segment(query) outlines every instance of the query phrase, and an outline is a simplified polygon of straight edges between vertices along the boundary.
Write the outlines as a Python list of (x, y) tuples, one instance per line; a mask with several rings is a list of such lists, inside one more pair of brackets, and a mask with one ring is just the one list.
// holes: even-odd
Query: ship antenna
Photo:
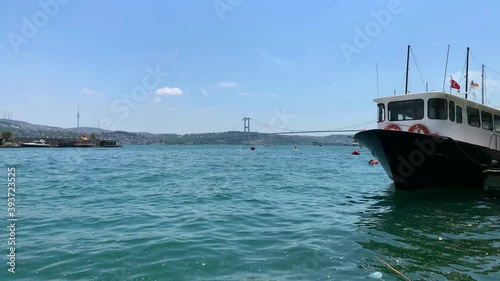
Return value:
[(484, 72), (485, 66), (486, 65), (482, 64), (482, 76), (481, 74), (482, 79), (481, 82), (482, 86), (481, 84), (482, 103), (484, 106), (485, 102), (485, 88), (484, 90), (485, 84), (485, 79)]
[(376, 63), (376, 78), (377, 82), (376, 80), (377, 84), (377, 97), (379, 97), (379, 80), (378, 67), (378, 63)]
[(446, 59), (445, 70), (443, 82), (443, 92), (445, 92), (445, 86), (446, 80), (447, 70), (449, 55), (450, 45), (448, 44), (447, 56)]
[(466, 72), (465, 79), (466, 77), (465, 90), (465, 99), (467, 99), (468, 83), (468, 75), (469, 59), (469, 53), (470, 49), (471, 48), (467, 47), (466, 64)]
[(407, 59), (406, 70), (406, 75), (405, 90), (405, 94), (408, 94), (408, 81), (409, 67), (409, 63), (410, 49), (410, 45), (408, 45)]

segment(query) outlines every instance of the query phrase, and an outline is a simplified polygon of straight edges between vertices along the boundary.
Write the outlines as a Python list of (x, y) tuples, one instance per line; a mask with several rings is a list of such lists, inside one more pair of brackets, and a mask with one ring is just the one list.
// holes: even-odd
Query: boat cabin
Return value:
[(374, 99), (377, 104), (378, 111), (377, 126), (378, 129), (385, 129), (407, 131), (415, 133), (419, 133), (449, 137), (456, 140), (470, 143), (498, 150), (500, 149), (500, 110), (469, 100), (463, 98), (457, 95), (443, 92), (427, 92), (395, 96), (385, 97)]

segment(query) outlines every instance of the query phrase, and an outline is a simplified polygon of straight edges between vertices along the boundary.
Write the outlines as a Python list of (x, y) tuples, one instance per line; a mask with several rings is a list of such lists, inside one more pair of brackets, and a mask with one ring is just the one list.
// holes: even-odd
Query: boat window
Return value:
[(467, 105), (467, 110), (468, 124), (472, 126), (479, 127), (480, 127), (480, 122), (479, 109), (468, 106)]
[(389, 121), (395, 121), (414, 120), (423, 119), (424, 115), (424, 101), (421, 99), (417, 99), (413, 100), (409, 100), (390, 102), (388, 104), (388, 117)]
[(431, 119), (436, 119), (447, 120), (447, 102), (445, 99), (437, 98), (432, 98), (428, 100), (428, 117)]
[(490, 130), (494, 129), (493, 128), (493, 121), (492, 114), (488, 112), (482, 111), (481, 112), (481, 117), (482, 125), (483, 129)]
[(495, 130), (496, 132), (500, 132), (500, 116), (496, 115), (494, 115), (494, 124)]
[(453, 101), (449, 101), (449, 117), (450, 121), (454, 122), (455, 120), (455, 103)]
[(456, 108), (456, 122), (459, 124), (461, 124), (463, 120), (462, 113), (462, 107), (457, 105)]
[(381, 122), (385, 121), (385, 104), (381, 103), (379, 103), (378, 106), (378, 122)]

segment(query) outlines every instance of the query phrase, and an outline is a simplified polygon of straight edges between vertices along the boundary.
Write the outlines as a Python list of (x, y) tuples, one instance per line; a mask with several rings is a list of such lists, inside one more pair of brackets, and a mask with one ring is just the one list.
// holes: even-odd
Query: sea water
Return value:
[[(0, 150), (2, 187), (0, 205), (4, 227), (0, 227), (0, 280), (367, 280), (403, 280), (402, 274), (413, 280), (500, 280), (500, 198), (482, 191), (438, 190), (399, 191), (395, 189), (380, 165), (367, 165), (373, 156), (363, 147), (359, 156), (351, 155), (352, 147), (299, 146), (295, 151), (293, 146), (257, 146), (254, 152), (247, 146), (125, 146), (121, 148), (22, 148)], [(11, 269), (10, 221), (8, 200), (9, 167), (15, 169), (15, 212), (15, 274)]]

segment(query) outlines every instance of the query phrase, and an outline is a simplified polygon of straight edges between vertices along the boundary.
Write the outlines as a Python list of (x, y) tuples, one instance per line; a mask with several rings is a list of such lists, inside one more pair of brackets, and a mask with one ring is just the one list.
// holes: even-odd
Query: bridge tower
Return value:
[(244, 125), (244, 129), (245, 141), (248, 145), (249, 141), (250, 137), (249, 138), (250, 132), (250, 119), (249, 117), (245, 117), (244, 119), (243, 117)]
[(244, 119), (243, 117), (244, 125), (244, 132), (246, 133), (250, 133), (250, 118), (246, 117)]

